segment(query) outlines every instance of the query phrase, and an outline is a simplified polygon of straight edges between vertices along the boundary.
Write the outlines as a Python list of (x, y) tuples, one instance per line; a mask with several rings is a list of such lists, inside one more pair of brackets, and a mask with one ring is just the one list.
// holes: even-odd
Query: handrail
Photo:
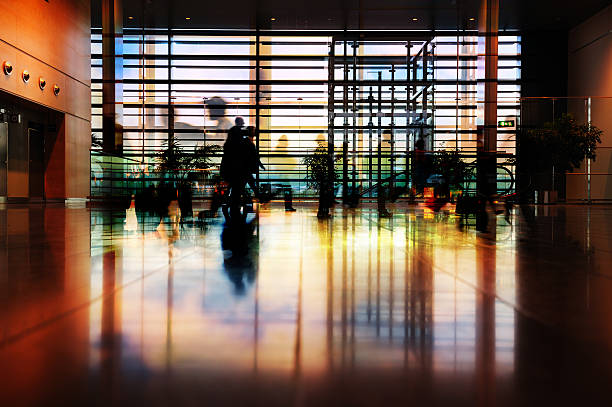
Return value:
[(596, 99), (612, 99), (612, 96), (522, 96), (518, 98), (520, 99), (518, 100), (540, 99), (550, 100), (577, 99), (589, 99), (587, 98)]

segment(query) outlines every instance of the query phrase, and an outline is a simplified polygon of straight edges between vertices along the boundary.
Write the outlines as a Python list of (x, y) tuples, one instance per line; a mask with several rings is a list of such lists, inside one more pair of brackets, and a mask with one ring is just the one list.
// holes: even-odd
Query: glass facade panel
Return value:
[[(340, 161), (337, 168), (351, 184), (344, 183), (341, 188), (370, 186), (377, 177), (378, 146), (381, 142), (381, 170), (384, 176), (408, 169), (410, 153), (419, 137), (426, 140), (426, 150), (456, 149), (469, 155), (476, 152), (477, 114), (477, 36), (475, 32), (462, 32), (455, 36), (419, 37), (410, 32), (397, 33), (392, 39), (357, 35), (354, 40), (339, 32), (324, 36), (306, 36), (299, 33), (240, 32), (230, 35), (207, 30), (124, 29), (123, 103), (124, 123), (123, 157), (151, 166), (169, 138), (174, 137), (188, 152), (205, 143), (222, 145), (236, 117), (243, 116), (246, 125), (259, 126), (259, 152), (266, 169), (259, 173), (260, 183), (290, 185), (296, 195), (314, 195), (306, 187), (303, 157), (332, 136)], [(499, 40), (498, 95), (498, 120), (519, 120), (520, 78), (520, 37), (501, 33)], [(102, 38), (100, 29), (92, 29), (92, 132), (100, 139), (102, 130)], [(498, 149), (511, 154), (515, 151), (516, 127), (498, 129)], [(330, 111), (334, 114), (333, 127), (328, 129)]]

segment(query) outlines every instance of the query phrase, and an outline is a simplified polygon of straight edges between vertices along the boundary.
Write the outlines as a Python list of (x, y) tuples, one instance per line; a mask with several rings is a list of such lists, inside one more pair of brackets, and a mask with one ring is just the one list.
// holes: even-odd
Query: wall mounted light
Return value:
[(13, 66), (12, 65), (9, 61), (4, 61), (3, 64), (3, 73), (4, 71), (5, 75), (9, 75), (11, 74), (13, 70)]
[(25, 83), (27, 83), (29, 81), (30, 77), (29, 71), (25, 70), (22, 72), (22, 78)]
[(55, 96), (58, 96), (60, 92), (60, 88), (56, 83), (53, 88), (53, 92)]
[(44, 89), (46, 85), (46, 80), (42, 77), (40, 77), (39, 80), (39, 86), (41, 90), (45, 90)]

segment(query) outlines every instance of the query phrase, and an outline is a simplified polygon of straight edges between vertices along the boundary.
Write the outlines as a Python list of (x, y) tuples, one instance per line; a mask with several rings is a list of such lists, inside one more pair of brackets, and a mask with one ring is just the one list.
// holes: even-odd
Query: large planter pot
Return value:
[(553, 173), (551, 169), (550, 171), (546, 171), (534, 173), (531, 177), (531, 187), (534, 191), (532, 197), (535, 204), (552, 204), (560, 202), (565, 199), (565, 174), (557, 172)]
[(554, 190), (536, 190), (534, 199), (536, 204), (554, 204), (558, 202), (558, 192)]

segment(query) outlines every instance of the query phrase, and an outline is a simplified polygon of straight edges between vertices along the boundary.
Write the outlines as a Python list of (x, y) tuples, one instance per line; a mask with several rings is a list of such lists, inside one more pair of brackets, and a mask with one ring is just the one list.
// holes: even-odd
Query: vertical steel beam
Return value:
[(373, 181), (373, 154), (374, 156), (373, 149), (373, 104), (374, 98), (372, 92), (372, 87), (370, 87), (368, 99), (369, 112), (368, 133), (368, 176), (369, 184), (368, 186), (371, 192)]
[(332, 39), (329, 52), (328, 63), (328, 174), (330, 178), (329, 182), (331, 185), (329, 186), (329, 190), (320, 195), (327, 200), (325, 204), (331, 206), (333, 199), (334, 181), (335, 177), (333, 175), (335, 170), (334, 166), (335, 162), (334, 157), (335, 153), (334, 140), (335, 108), (334, 104), (335, 100), (335, 40)]
[(411, 94), (410, 75), (411, 71), (410, 62), (410, 57), (411, 43), (409, 40), (406, 45), (406, 115), (406, 119), (405, 152), (406, 156), (405, 161), (405, 166), (407, 187), (411, 187), (411, 178), (410, 164), (411, 166), (410, 147), (411, 133), (410, 129), (411, 117), (411, 111), (410, 106)]
[[(390, 137), (389, 141), (390, 145), (389, 152), (389, 161), (390, 169), (389, 173), (392, 178), (394, 173), (394, 142), (395, 144), (394, 135), (394, 127), (395, 123), (394, 119), (395, 101), (395, 88), (394, 84), (395, 80), (395, 66), (393, 63), (391, 69), (391, 106)], [(395, 179), (391, 178), (389, 186), (391, 192), (395, 185)]]
[(357, 185), (357, 173), (358, 175), (357, 166), (358, 155), (357, 140), (357, 73), (358, 69), (357, 54), (357, 50), (360, 44), (355, 40), (352, 45), (353, 49), (353, 76), (352, 109), (353, 129), (352, 127), (353, 137), (352, 172), (352, 193), (355, 194)]
[[(261, 139), (260, 130), (261, 125), (260, 122), (260, 72), (261, 68), (260, 63), (260, 34), (258, 22), (257, 23), (255, 41), (255, 114), (256, 142), (256, 149), (259, 156), (260, 149), (260, 137)], [(256, 186), (259, 191), (260, 174), (259, 166), (257, 164), (256, 179)]]
[(171, 12), (169, 12), (168, 17), (168, 23), (167, 40), (168, 44), (167, 51), (168, 49), (167, 60), (168, 90), (168, 96), (167, 100), (168, 110), (167, 112), (168, 116), (168, 142), (174, 139), (174, 108), (172, 104), (172, 81), (171, 77), (172, 69), (171, 71), (172, 59), (172, 25)]
[(102, 0), (102, 41), (103, 53), (102, 60), (103, 70), (102, 74), (103, 78), (103, 150), (108, 153), (121, 153), (123, 141), (123, 29), (122, 0)]
[[(424, 82), (422, 96), (422, 103), (421, 126), (421, 137), (426, 138), (425, 128), (427, 127), (428, 113), (428, 83), (427, 85), (428, 77), (428, 52), (427, 50), (429, 43), (425, 43), (424, 46), (422, 55), (423, 61), (422, 70), (423, 68), (423, 80)], [(426, 150), (433, 150), (433, 137), (427, 139), (428, 140)]]
[(481, 6), (479, 20), (478, 53), (478, 70), (477, 95), (478, 99), (477, 108), (478, 125), (480, 126), (477, 143), (480, 162), (478, 166), (479, 175), (478, 192), (487, 196), (496, 191), (496, 177), (495, 156), (497, 149), (497, 91), (498, 49), (498, 32), (499, 0), (481, 0)]
[(431, 76), (430, 80), (432, 84), (431, 85), (430, 94), (432, 98), (431, 103), (428, 102), (428, 106), (430, 106), (431, 110), (431, 124), (428, 126), (429, 130), (429, 134), (431, 135), (431, 139), (432, 151), (435, 141), (435, 121), (436, 117), (435, 112), (435, 72), (436, 74), (435, 65), (435, 48), (436, 44), (434, 42), (430, 42), (431, 49), (430, 53), (430, 57), (428, 60), (430, 64), (432, 69)]
[(377, 198), (379, 213), (384, 206), (384, 191), (382, 183), (383, 179), (382, 174), (382, 142), (383, 138), (382, 119), (382, 72), (378, 71), (378, 110), (377, 114), (378, 120), (378, 136), (377, 159), (377, 179), (378, 183), (377, 194)]
[(499, 0), (482, 0), (481, 5), (479, 27), (478, 48), (478, 97), (479, 101), (478, 108), (478, 113), (484, 127), (484, 133), (483, 146), (486, 151), (496, 151), (497, 145), (497, 108), (498, 32)]
[(342, 193), (343, 203), (346, 203), (347, 199), (348, 179), (348, 132), (349, 128), (348, 113), (348, 83), (349, 79), (348, 66), (347, 41), (346, 34), (343, 40), (343, 77), (344, 81), (343, 90), (343, 113), (344, 117), (343, 124), (343, 134), (342, 157)]
[(378, 71), (378, 101), (377, 99), (378, 106), (377, 118), (378, 128), (378, 158), (377, 163), (378, 181), (380, 186), (382, 179), (382, 142), (383, 138), (382, 119), (382, 72)]

